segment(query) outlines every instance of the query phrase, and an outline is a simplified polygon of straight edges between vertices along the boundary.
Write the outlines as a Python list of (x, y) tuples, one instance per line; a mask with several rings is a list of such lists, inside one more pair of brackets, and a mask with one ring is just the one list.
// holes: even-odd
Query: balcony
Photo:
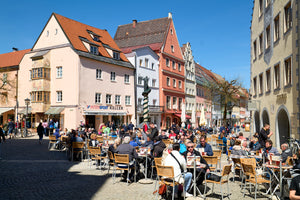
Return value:
[[(149, 113), (160, 113), (164, 112), (164, 106), (156, 106), (150, 105), (148, 106), (149, 108)], [(138, 105), (137, 108), (137, 112), (142, 113), (143, 111), (143, 107), (142, 105)]]

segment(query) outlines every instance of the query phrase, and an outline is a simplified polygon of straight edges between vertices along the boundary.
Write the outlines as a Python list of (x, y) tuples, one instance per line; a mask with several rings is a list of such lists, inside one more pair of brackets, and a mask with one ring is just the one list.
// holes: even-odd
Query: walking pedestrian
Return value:
[(44, 127), (43, 127), (41, 122), (40, 122), (37, 128), (37, 132), (39, 136), (39, 144), (43, 143), (42, 142), (44, 131)]
[(8, 139), (10, 139), (15, 136), (13, 133), (15, 128), (15, 124), (14, 123), (10, 118), (9, 120), (8, 127), (8, 131), (10, 138)]

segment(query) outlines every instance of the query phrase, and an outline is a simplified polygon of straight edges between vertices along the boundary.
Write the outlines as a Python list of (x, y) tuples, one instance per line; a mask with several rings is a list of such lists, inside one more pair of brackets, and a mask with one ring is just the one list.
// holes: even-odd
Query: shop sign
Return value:
[(98, 109), (103, 110), (109, 110), (107, 109), (114, 110), (123, 110), (123, 107), (121, 106), (106, 106), (92, 105), (87, 105), (87, 109), (96, 110)]

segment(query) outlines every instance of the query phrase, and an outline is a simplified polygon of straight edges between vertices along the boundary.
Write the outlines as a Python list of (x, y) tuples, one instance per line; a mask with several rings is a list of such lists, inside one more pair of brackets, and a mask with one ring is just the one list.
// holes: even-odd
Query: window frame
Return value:
[(62, 66), (57, 66), (56, 69), (56, 78), (58, 79), (62, 78), (63, 73), (62, 68)]
[(274, 90), (280, 89), (280, 63), (278, 63), (274, 65)]
[[(284, 7), (284, 33), (287, 33), (292, 27), (292, 20), (293, 22), (292, 15), (292, 5), (290, 0)], [(288, 15), (290, 17), (287, 17), (287, 13)], [(289, 11), (289, 13), (286, 12)], [(289, 23), (288, 21), (289, 19)]]
[(124, 83), (129, 84), (130, 82), (130, 76), (128, 74), (124, 74)]
[[(265, 83), (266, 85), (266, 89), (265, 87), (266, 91), (265, 89), (266, 93), (267, 93), (271, 91), (271, 68), (268, 68), (266, 71), (266, 79)], [(268, 75), (269, 73), (269, 77)]]
[[(127, 106), (131, 105), (131, 96), (130, 95), (126, 95), (125, 98), (125, 105)], [(128, 101), (129, 99), (129, 103)]]
[[(100, 69), (96, 69), (96, 78), (97, 80), (101, 80), (102, 78), (102, 70)], [(99, 75), (100, 75), (100, 76), (99, 77)]]
[(95, 104), (101, 104), (102, 102), (102, 94), (97, 92), (95, 94)]
[[(292, 56), (290, 56), (285, 59), (284, 60), (284, 86), (286, 87), (292, 85)], [(287, 73), (287, 61), (290, 61), (288, 62), (289, 64), (288, 68), (289, 68), (288, 72), (288, 76)]]
[(90, 45), (90, 53), (94, 55), (99, 55), (99, 51), (97, 46), (93, 45)]
[(166, 79), (167, 86), (170, 86), (170, 78), (168, 76)]
[(63, 100), (63, 95), (62, 90), (58, 90), (57, 92), (56, 90), (56, 101), (57, 103), (61, 103)]
[(277, 43), (279, 41), (280, 37), (280, 13), (278, 13), (276, 17), (275, 17), (273, 21), (274, 27), (274, 36), (273, 34), (274, 43)]
[(121, 105), (121, 95), (115, 95), (115, 105)]
[(110, 80), (114, 82), (116, 81), (116, 73), (115, 72), (111, 72)]
[(112, 103), (112, 95), (110, 94), (106, 94), (106, 104), (111, 105)]

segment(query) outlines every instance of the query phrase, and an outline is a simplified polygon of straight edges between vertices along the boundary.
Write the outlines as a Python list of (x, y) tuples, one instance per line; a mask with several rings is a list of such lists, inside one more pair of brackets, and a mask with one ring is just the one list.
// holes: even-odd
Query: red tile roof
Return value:
[[(113, 49), (118, 50), (116, 51), (121, 51), (117, 44), (116, 43), (107, 31), (108, 30), (103, 30), (87, 25), (71, 19), (65, 17), (55, 13), (53, 13), (53, 14), (61, 26), (64, 32), (75, 49), (85, 52), (89, 52), (89, 51), (84, 45), (80, 37), (85, 39), (92, 43), (96, 44), (98, 47), (99, 45), (98, 50), (101, 56), (112, 58), (105, 48), (104, 46), (106, 45)], [(90, 31), (99, 36), (99, 42), (93, 40), (93, 39), (88, 31)], [(121, 52), (120, 53), (120, 59), (124, 61), (129, 62), (125, 55)]]
[(27, 50), (22, 50), (8, 53), (2, 54), (0, 54), (0, 68), (5, 67), (18, 66), (20, 63), (23, 57), (26, 53), (30, 51), (30, 49), (25, 49)]

